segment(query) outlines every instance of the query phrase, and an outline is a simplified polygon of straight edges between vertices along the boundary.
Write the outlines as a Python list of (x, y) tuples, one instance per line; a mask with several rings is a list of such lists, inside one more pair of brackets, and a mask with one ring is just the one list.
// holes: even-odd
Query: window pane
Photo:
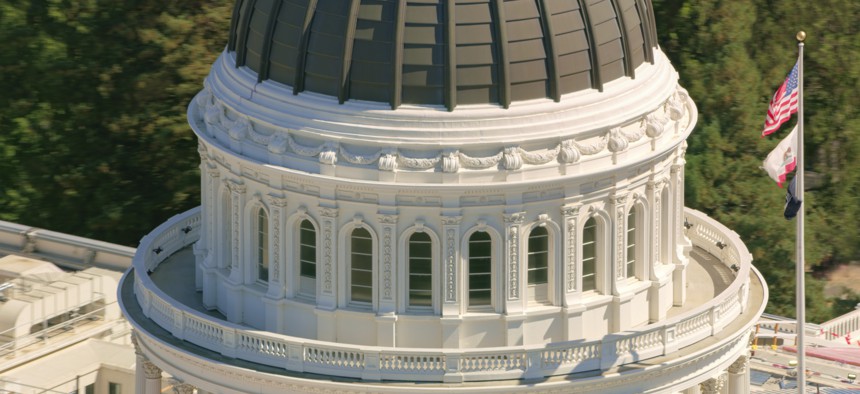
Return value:
[(583, 285), (583, 291), (588, 291), (595, 290), (596, 288), (596, 278), (594, 274), (589, 274), (591, 275), (584, 275), (582, 279)]
[(370, 303), (372, 300), (372, 288), (370, 287), (361, 286), (353, 285), (352, 288), (351, 300), (353, 301)]
[(528, 270), (528, 284), (543, 284), (548, 282), (548, 270), (544, 269), (540, 269), (536, 270)]
[(352, 251), (355, 253), (359, 253), (372, 254), (372, 239), (368, 238), (362, 238), (353, 236)]
[(300, 265), (300, 275), (306, 277), (311, 278), (315, 278), (316, 276), (316, 268), (315, 264), (308, 263), (303, 261)]
[(412, 275), (410, 278), (410, 290), (430, 290), (432, 285), (432, 281), (430, 275)]
[(583, 241), (582, 252), (583, 256), (582, 265), (582, 291), (590, 291), (596, 289), (596, 232), (597, 234), (596, 221), (594, 218), (590, 218), (585, 224), (583, 231)]
[(469, 301), (470, 305), (476, 306), (487, 305), (491, 305), (491, 290), (481, 290), (479, 291), (470, 291), (470, 297)]
[(371, 270), (372, 268), (372, 257), (371, 255), (352, 253), (352, 269)]
[(491, 289), (491, 275), (469, 275), (469, 288), (477, 290), (482, 289)]
[(470, 258), (469, 272), (473, 274), (484, 273), (491, 273), (491, 258), (476, 258), (474, 259)]
[(432, 294), (429, 292), (412, 291), (410, 294), (410, 298), (409, 302), (410, 306), (431, 307), (432, 305)]

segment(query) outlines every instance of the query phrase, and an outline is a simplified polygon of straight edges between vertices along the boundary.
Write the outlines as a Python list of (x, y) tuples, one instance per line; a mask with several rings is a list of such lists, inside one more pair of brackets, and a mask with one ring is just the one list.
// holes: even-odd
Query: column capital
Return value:
[(745, 372), (748, 366), (748, 355), (742, 355), (731, 364), (726, 370), (731, 374), (741, 374)]
[(725, 383), (723, 375), (719, 375), (719, 376), (706, 380), (700, 384), (702, 394), (720, 394)]
[(158, 366), (147, 360), (144, 360), (143, 363), (144, 374), (147, 379), (161, 379), (162, 370)]
[(173, 386), (174, 393), (179, 394), (193, 394), (195, 389), (195, 386), (186, 383), (182, 383)]

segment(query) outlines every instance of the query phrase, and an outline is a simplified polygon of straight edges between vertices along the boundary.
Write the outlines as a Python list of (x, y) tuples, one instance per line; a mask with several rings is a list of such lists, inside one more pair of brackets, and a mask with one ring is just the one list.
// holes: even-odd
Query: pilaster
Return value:
[(244, 248), (241, 241), (241, 235), (245, 233), (244, 224), (245, 220), (241, 220), (241, 213), (246, 201), (246, 195), (247, 187), (243, 184), (237, 183), (236, 181), (231, 180), (225, 182), (231, 193), (231, 226), (230, 243), (231, 247), (230, 274), (229, 280), (232, 284), (237, 285), (244, 283), (244, 270), (239, 265), (241, 258), (244, 254)]
[(321, 207), (317, 210), (321, 218), (320, 225), (322, 230), (321, 243), (322, 248), (320, 273), (322, 277), (317, 280), (321, 288), (318, 292), (319, 296), (317, 303), (318, 307), (325, 309), (332, 310), (336, 308), (337, 304), (337, 269), (336, 265), (337, 247), (337, 223), (338, 209), (331, 207)]
[[(442, 216), (442, 225), (443, 237), (442, 241), (443, 257), (442, 281), (443, 285), (442, 296), (442, 315), (446, 317), (458, 317), (460, 314), (460, 281), (458, 277), (458, 270), (460, 258), (460, 250), (459, 246), (460, 236), (460, 224), (462, 220), (462, 216)], [(442, 334), (447, 338), (451, 335)], [(443, 331), (445, 330), (443, 321)]]
[(287, 243), (283, 226), (286, 221), (286, 213), (287, 199), (281, 196), (275, 196), (271, 195), (266, 198), (270, 206), (271, 214), (271, 253), (270, 274), (267, 297), (273, 299), (280, 299), (285, 296), (286, 276), (286, 272), (285, 261), (287, 256), (285, 248)]
[[(502, 288), (504, 292), (504, 310), (507, 315), (512, 315), (521, 314), (524, 309), (524, 301), (522, 285), (524, 284), (521, 260), (521, 228), (525, 218), (525, 212), (517, 212), (504, 215), (505, 228), (504, 277)], [(521, 323), (518, 327), (522, 336), (522, 326)]]
[(581, 270), (581, 259), (578, 254), (577, 232), (580, 206), (576, 205), (566, 205), (561, 208), (564, 222), (562, 228), (563, 233), (562, 266), (561, 285), (563, 290), (562, 305), (569, 308), (577, 303), (577, 295), (581, 293), (581, 278), (578, 274)]
[(381, 228), (381, 235), (379, 245), (379, 264), (380, 272), (377, 287), (379, 291), (378, 314), (391, 314), (395, 313), (397, 306), (397, 272), (396, 255), (397, 257), (396, 244), (397, 226), (398, 216), (391, 214), (379, 214), (377, 218)]

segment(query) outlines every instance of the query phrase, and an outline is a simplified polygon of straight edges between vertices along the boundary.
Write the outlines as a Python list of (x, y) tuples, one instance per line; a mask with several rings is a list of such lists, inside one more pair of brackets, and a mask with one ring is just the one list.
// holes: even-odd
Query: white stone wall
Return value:
[[(204, 90), (189, 108), (189, 119), (200, 140), (203, 228), (196, 250), (204, 304), (224, 313), (230, 320), (274, 332), (319, 340), (366, 345), (445, 348), (511, 346), (594, 338), (663, 319), (671, 305), (682, 303), (687, 243), (682, 232), (684, 140), (697, 120), (695, 107), (677, 83), (677, 76), (664, 57), (654, 65), (644, 65), (636, 80), (613, 82), (606, 92), (567, 98), (561, 103), (529, 102), (507, 111), (486, 106), (445, 113), (426, 108), (381, 111), (370, 104), (337, 105), (308, 94), (301, 101), (265, 85), (243, 100), (246, 75), (216, 64)], [(432, 239), (433, 307), (419, 312), (407, 308), (407, 239), (414, 232), (425, 232)], [(492, 237), (492, 306), (481, 310), (468, 308), (468, 238), (476, 231), (486, 231)], [(350, 300), (349, 234), (356, 228), (366, 229), (373, 239), (372, 303), (356, 303)], [(549, 302), (539, 304), (528, 299), (528, 236), (535, 227), (545, 227), (549, 235)], [(316, 296), (299, 296), (298, 225), (306, 218), (316, 229)], [(582, 292), (582, 230), (592, 216), (598, 221), (597, 291)], [(261, 207), (267, 214), (269, 281), (257, 281), (257, 212)], [(637, 210), (635, 275), (626, 274), (628, 213)]]

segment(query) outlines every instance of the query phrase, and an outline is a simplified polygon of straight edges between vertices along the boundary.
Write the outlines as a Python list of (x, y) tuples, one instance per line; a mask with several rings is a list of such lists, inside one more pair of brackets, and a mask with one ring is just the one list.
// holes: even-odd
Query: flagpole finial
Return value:
[(800, 31), (796, 34), (796, 38), (799, 42), (803, 42), (805, 40), (806, 36), (806, 35), (805, 31)]

